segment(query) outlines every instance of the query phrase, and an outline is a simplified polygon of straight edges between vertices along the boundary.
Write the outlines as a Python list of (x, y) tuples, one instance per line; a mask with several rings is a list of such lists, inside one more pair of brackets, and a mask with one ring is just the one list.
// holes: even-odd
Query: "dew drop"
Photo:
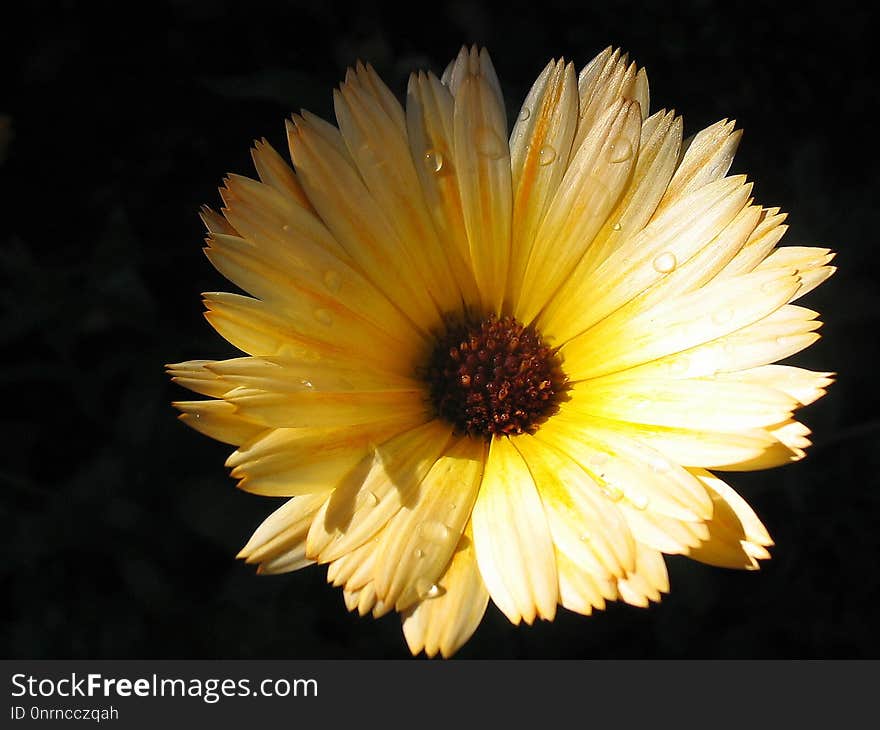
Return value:
[(338, 292), (341, 287), (341, 277), (339, 273), (333, 270), (329, 270), (325, 272), (323, 279), (326, 287), (330, 291), (334, 293)]
[(681, 376), (688, 372), (690, 366), (690, 362), (686, 356), (680, 356), (668, 363), (668, 369), (671, 376)]
[(498, 159), (502, 157), (504, 153), (504, 141), (491, 129), (487, 127), (481, 127), (477, 130), (476, 137), (476, 146), (478, 153), (491, 159)]
[(314, 387), (313, 383), (310, 381), (306, 379), (301, 379), (300, 383), (304, 388), (309, 389), (313, 389)]
[(555, 149), (549, 145), (544, 145), (539, 151), (539, 165), (544, 166), (551, 164), (556, 158), (557, 154)]
[(675, 270), (677, 264), (677, 260), (674, 254), (670, 252), (665, 252), (658, 255), (653, 261), (653, 268), (659, 273), (668, 274)]
[(442, 169), (445, 161), (441, 151), (430, 149), (425, 152), (425, 161), (431, 171), (438, 174)]
[(627, 496), (628, 501), (631, 503), (634, 508), (641, 511), (646, 509), (648, 505), (649, 501), (647, 497), (640, 493), (634, 493)]
[(433, 582), (425, 578), (421, 578), (416, 581), (416, 591), (419, 598), (423, 600), (439, 597), (445, 593), (445, 589)]
[(333, 321), (332, 314), (328, 310), (324, 309), (317, 309), (314, 311), (314, 315), (317, 321), (326, 326), (330, 326)]
[(592, 534), (588, 531), (584, 531), (580, 536), (580, 540), (584, 542), (589, 542), (592, 538)]
[(436, 521), (429, 521), (421, 524), (419, 530), (422, 536), (429, 541), (440, 544), (444, 543), (449, 539), (451, 532), (449, 528), (443, 523)]
[(632, 145), (628, 139), (622, 136), (617, 138), (611, 143), (610, 160), (613, 163), (621, 163), (631, 158), (633, 154), (633, 149)]
[(424, 551), (421, 549), (417, 548), (414, 552), (415, 558), (420, 559), (424, 557)]
[(719, 325), (724, 325), (732, 319), (734, 314), (733, 309), (729, 308), (723, 308), (714, 312), (712, 316), (713, 322)]
[(651, 463), (651, 467), (654, 472), (660, 474), (668, 472), (671, 468), (671, 464), (667, 460), (663, 458), (658, 456)]
[(617, 222), (612, 225), (612, 230), (616, 231), (620, 231), (622, 228), (621, 222)]
[(282, 230), (285, 231), (289, 231), (290, 229), (290, 228), (289, 224), (285, 224), (282, 226)]
[(526, 121), (530, 116), (530, 110), (527, 106), (523, 106), (518, 117), (520, 121)]
[(772, 294), (778, 291), (778, 281), (774, 280), (770, 280), (763, 283), (760, 288), (761, 292), (765, 294)]
[(604, 495), (611, 500), (615, 502), (620, 501), (623, 497), (623, 493), (620, 489), (616, 487), (611, 484), (607, 484), (601, 490)]

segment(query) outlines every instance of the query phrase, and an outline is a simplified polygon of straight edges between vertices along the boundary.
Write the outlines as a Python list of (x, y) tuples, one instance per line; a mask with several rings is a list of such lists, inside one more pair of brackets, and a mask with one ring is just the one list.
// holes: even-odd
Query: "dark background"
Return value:
[(649, 611), (616, 604), (589, 619), (562, 611), (555, 622), (515, 629), (493, 606), (459, 658), (874, 658), (880, 656), (874, 609), (878, 602), (880, 428), (877, 377), (880, 300), (876, 279), (877, 94), (871, 52), (878, 20), (864, 4), (783, 5), (686, 0), (676, 3), (510, 3), (492, 10), (465, 2), (424, 2), (405, 11), (374, 3), (164, 2), (143, 4), (27, 3), (20, 17), (3, 17), (0, 116), (0, 374), (5, 450), (0, 467), (2, 530), (0, 654), (8, 658), (402, 658), (409, 655), (395, 614), (376, 621), (345, 612), (341, 592), (326, 585), (323, 567), (277, 577), (261, 577), (232, 558), (274, 502), (237, 491), (222, 464), (230, 449), (178, 424), (169, 402), (189, 395), (166, 380), (163, 363), (235, 353), (202, 319), (199, 293), (228, 287), (203, 256), (199, 204), (217, 204), (216, 188), (225, 172), (251, 173), (249, 145), (262, 135), (284, 151), (283, 119), (301, 106), (330, 118), (332, 88), (357, 58), (371, 61), (399, 95), (412, 68), (442, 69), (463, 42), (488, 45), (513, 116), (533, 80), (550, 57), (573, 58), (579, 67), (608, 44), (623, 46), (649, 71), (653, 108), (673, 107), (684, 114), (687, 135), (720, 118), (735, 117), (746, 132), (733, 168), (755, 180), (757, 201), (790, 211), (787, 244), (826, 245), (838, 250), (839, 273), (802, 302), (823, 313), (825, 338), (792, 362), (840, 374), (828, 397), (801, 412), (816, 441), (806, 461), (783, 468), (731, 478), (777, 539), (772, 558), (759, 573), (729, 571), (669, 557), (672, 593)]

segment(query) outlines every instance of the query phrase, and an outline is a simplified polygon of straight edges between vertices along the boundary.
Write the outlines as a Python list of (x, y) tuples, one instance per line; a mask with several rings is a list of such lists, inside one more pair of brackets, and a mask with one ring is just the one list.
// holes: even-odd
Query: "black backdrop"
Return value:
[(233, 351), (202, 319), (199, 292), (227, 287), (202, 256), (198, 205), (217, 202), (216, 186), (227, 171), (250, 174), (249, 145), (258, 136), (285, 150), (283, 119), (301, 106), (329, 118), (332, 88), (357, 58), (371, 61), (398, 94), (413, 67), (441, 70), (465, 41), (489, 46), (512, 114), (548, 58), (563, 55), (581, 65), (608, 44), (620, 45), (649, 70), (653, 107), (674, 107), (684, 114), (687, 134), (722, 117), (735, 117), (746, 132), (733, 170), (755, 179), (757, 200), (791, 212), (786, 243), (836, 248), (841, 271), (804, 302), (824, 314), (824, 340), (793, 360), (798, 365), (841, 373), (829, 396), (801, 413), (815, 433), (815, 445), (804, 463), (732, 478), (777, 539), (773, 559), (758, 573), (729, 572), (670, 557), (672, 593), (649, 611), (616, 604), (588, 619), (562, 611), (555, 622), (514, 629), (493, 606), (460, 658), (737, 658), (878, 657), (880, 645), (871, 609), (878, 604), (878, 391), (875, 382), (878, 353), (876, 85), (869, 48), (878, 30), (868, 4), (783, 5), (685, 0), (675, 3), (509, 3), (496, 9), (463, 2), (425, 2), (406, 11), (374, 4), (154, 1), (149, 3), (27, 3), (22, 16), (4, 16), (0, 105), (0, 241), (0, 337), (5, 455), (0, 466), (2, 654), (10, 658), (400, 658), (409, 656), (395, 614), (376, 621), (349, 614), (319, 567), (280, 577), (261, 577), (232, 558), (273, 502), (237, 491), (222, 466), (229, 449), (179, 425), (168, 402), (188, 395), (165, 380), (162, 364), (192, 358), (232, 356)]

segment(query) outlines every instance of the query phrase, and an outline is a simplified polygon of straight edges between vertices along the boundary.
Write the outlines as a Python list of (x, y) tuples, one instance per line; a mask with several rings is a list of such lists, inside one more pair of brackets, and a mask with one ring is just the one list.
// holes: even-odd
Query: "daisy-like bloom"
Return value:
[(208, 259), (246, 294), (205, 293), (208, 322), (245, 356), (219, 361), (196, 360), (168, 366), (175, 381), (211, 399), (175, 403), (187, 425), (237, 448), (226, 461), (240, 488), (260, 495), (289, 498), (259, 526), (238, 556), (272, 574), (323, 563), (349, 609), (378, 617), (397, 610), (411, 652), (450, 656), (474, 633), (491, 599), (512, 623), (553, 619), (558, 606), (587, 615), (614, 599), (645, 607), (670, 589), (663, 554), (682, 554), (719, 567), (755, 569), (773, 542), (753, 510), (715, 473), (777, 466), (803, 458), (809, 431), (791, 415), (823, 394), (832, 374), (773, 364), (817, 341), (818, 314), (793, 302), (832, 274), (828, 248), (776, 247), (785, 230), (783, 213), (753, 203), (751, 182), (727, 174), (741, 133), (724, 120), (683, 141), (681, 116), (662, 110), (650, 115), (647, 75), (618, 50), (604, 50), (579, 73), (563, 60), (549, 62), (529, 92), (509, 135), (502, 91), (486, 50), (463, 49), (441, 77), (419, 72), (409, 79), (405, 109), (369, 66), (357, 65), (334, 94), (337, 127), (305, 111), (286, 124), (292, 167), (264, 140), (252, 149), (259, 181), (231, 174), (224, 182), (222, 215), (204, 208)]

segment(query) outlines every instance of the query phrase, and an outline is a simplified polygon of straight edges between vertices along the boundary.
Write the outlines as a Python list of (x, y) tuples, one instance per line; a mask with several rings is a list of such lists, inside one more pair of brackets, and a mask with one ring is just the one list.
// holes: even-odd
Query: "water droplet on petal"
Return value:
[(627, 498), (634, 508), (641, 511), (646, 509), (648, 505), (649, 501), (647, 497), (640, 493), (634, 493), (626, 496)]
[(685, 356), (680, 356), (668, 363), (668, 369), (671, 376), (681, 376), (688, 372), (690, 365), (689, 359)]
[(671, 464), (667, 460), (659, 456), (651, 461), (651, 467), (653, 471), (660, 474), (668, 472), (671, 468)]
[(725, 324), (733, 318), (734, 312), (732, 308), (723, 308), (716, 311), (712, 314), (712, 319), (716, 324), (721, 325)]
[(314, 387), (312, 382), (306, 379), (301, 379), (300, 383), (304, 388), (309, 389), (313, 389)]
[(610, 159), (612, 163), (620, 163), (625, 161), (632, 157), (633, 153), (633, 148), (631, 142), (625, 137), (618, 137), (612, 142), (610, 154)]
[(331, 312), (326, 309), (317, 309), (314, 311), (314, 315), (317, 321), (326, 326), (330, 326), (332, 324), (333, 320)]
[(670, 252), (665, 252), (658, 255), (653, 261), (653, 268), (659, 273), (668, 274), (675, 270), (677, 264), (677, 260), (674, 254)]
[(589, 531), (585, 531), (580, 535), (580, 540), (586, 542), (591, 541), (592, 537), (591, 533)]
[(324, 282), (327, 289), (334, 293), (338, 292), (341, 286), (341, 277), (339, 273), (332, 270), (327, 270), (324, 275)]
[(500, 159), (504, 154), (504, 150), (506, 143), (491, 129), (487, 127), (481, 127), (477, 130), (476, 137), (476, 146), (478, 153), (491, 159)]
[(429, 521), (421, 524), (419, 528), (419, 533), (429, 541), (440, 544), (444, 543), (449, 539), (451, 532), (449, 528), (443, 523), (436, 521)]
[(615, 502), (620, 501), (623, 497), (623, 493), (620, 489), (609, 483), (604, 486), (601, 491), (606, 497)]
[(556, 158), (557, 154), (555, 149), (549, 145), (544, 145), (539, 151), (539, 165), (544, 166), (551, 164)]
[(373, 507), (377, 505), (379, 501), (379, 499), (376, 494), (371, 491), (368, 491), (363, 494), (362, 501), (362, 506), (369, 508)]
[(612, 225), (612, 229), (615, 231), (620, 231), (622, 227), (620, 222), (617, 222)]
[(415, 585), (418, 597), (422, 600), (430, 599), (438, 597), (445, 593), (445, 589), (433, 582), (425, 578), (418, 578)]
[(760, 288), (761, 292), (765, 294), (773, 294), (778, 291), (779, 286), (779, 282), (776, 280), (770, 280), (763, 283)]
[(285, 224), (282, 226), (282, 230), (285, 231), (289, 231), (290, 229), (290, 228), (289, 224)]
[(424, 557), (424, 551), (421, 549), (417, 548), (414, 552), (415, 558), (420, 559)]
[(430, 149), (425, 152), (425, 161), (431, 171), (435, 173), (439, 173), (443, 167), (444, 163), (444, 157), (440, 151)]
[(530, 111), (529, 107), (523, 106), (518, 117), (520, 121), (526, 121), (530, 116)]

